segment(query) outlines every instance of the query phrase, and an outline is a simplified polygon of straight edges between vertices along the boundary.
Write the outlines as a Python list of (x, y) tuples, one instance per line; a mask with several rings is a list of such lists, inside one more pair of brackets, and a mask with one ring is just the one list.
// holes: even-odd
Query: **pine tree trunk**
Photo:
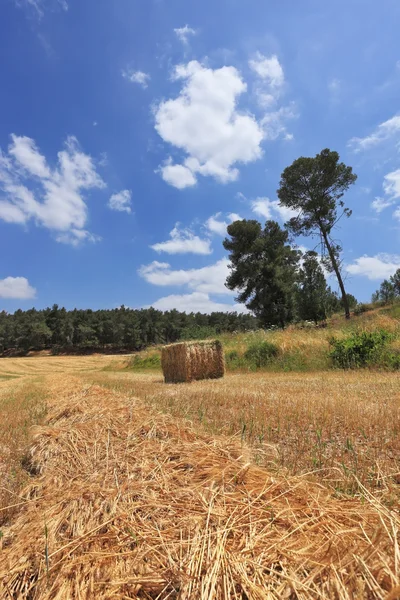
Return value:
[(325, 230), (321, 228), (321, 230), (324, 240), (332, 265), (334, 271), (336, 275), (339, 285), (341, 291), (343, 304), (345, 311), (345, 315), (346, 319), (350, 319), (350, 311), (349, 304), (342, 277), (341, 276), (340, 270), (337, 263), (335, 255), (329, 242), (328, 236)]

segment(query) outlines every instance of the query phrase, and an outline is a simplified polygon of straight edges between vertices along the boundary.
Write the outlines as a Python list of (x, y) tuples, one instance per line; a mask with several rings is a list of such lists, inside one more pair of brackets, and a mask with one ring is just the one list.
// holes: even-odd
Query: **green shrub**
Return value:
[(278, 346), (268, 341), (264, 340), (264, 341), (254, 343), (249, 346), (244, 355), (245, 360), (248, 362), (250, 367), (260, 368), (266, 366), (270, 363), (272, 359), (278, 355), (279, 351)]
[(149, 354), (143, 354), (145, 355), (137, 354), (130, 360), (129, 367), (135, 370), (150, 369), (157, 369), (161, 368), (161, 357), (160, 353), (154, 353)]
[(358, 303), (354, 310), (354, 314), (355, 316), (359, 316), (370, 310), (368, 306), (366, 304), (360, 303), (359, 305)]
[(332, 349), (330, 356), (335, 366), (345, 369), (363, 367), (367, 366), (377, 361), (382, 350), (387, 343), (392, 339), (392, 335), (388, 332), (384, 330), (379, 330), (372, 332), (363, 331), (361, 332), (355, 332), (343, 339), (331, 338), (330, 342)]

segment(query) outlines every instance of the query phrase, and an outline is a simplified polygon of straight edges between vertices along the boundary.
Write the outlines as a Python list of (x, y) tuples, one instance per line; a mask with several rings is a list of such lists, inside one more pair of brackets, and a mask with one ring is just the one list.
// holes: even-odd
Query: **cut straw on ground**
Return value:
[(49, 409), (45, 426), (37, 427), (30, 455), (31, 483), (22, 494), (24, 504), (12, 526), (4, 531), (3, 549), (0, 555), (0, 598), (38, 600), (87, 598), (272, 599), (393, 599), (398, 597), (400, 555), (398, 545), (399, 516), (381, 505), (366, 489), (362, 499), (338, 500), (323, 486), (299, 477), (278, 478), (251, 463), (249, 449), (232, 438), (197, 435), (185, 421), (149, 412), (149, 408), (131, 396), (59, 376), (48, 379)]

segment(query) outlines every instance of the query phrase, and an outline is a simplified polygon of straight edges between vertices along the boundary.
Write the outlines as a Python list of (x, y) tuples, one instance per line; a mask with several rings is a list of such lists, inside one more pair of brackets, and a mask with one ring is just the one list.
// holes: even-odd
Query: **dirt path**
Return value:
[(399, 552), (396, 538), (399, 525), (398, 516), (384, 508), (366, 491), (362, 501), (336, 499), (324, 487), (301, 478), (278, 479), (251, 462), (249, 449), (232, 438), (197, 435), (185, 421), (151, 411), (148, 407), (125, 391), (121, 393), (65, 375), (46, 376), (49, 408), (45, 425), (36, 430), (30, 454), (31, 483), (24, 492), (23, 505), (13, 525), (3, 533), (0, 561), (0, 598), (36, 600), (136, 598), (225, 599), (331, 598), (346, 599), (397, 599)]

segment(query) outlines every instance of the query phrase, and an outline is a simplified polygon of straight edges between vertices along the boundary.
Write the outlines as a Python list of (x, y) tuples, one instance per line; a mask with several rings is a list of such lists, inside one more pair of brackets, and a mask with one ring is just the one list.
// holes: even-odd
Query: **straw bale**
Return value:
[(165, 382), (169, 383), (188, 382), (196, 380), (211, 379), (215, 379), (224, 377), (225, 371), (225, 362), (222, 344), (218, 341), (201, 341), (199, 342), (187, 342), (168, 345), (163, 347), (162, 352), (162, 366)]
[(400, 517), (364, 490), (364, 498), (338, 499), (321, 485), (299, 478), (278, 477), (244, 459), (241, 440), (196, 434), (186, 422), (153, 412), (139, 401), (99, 386), (83, 387), (81, 381), (61, 377), (48, 383), (51, 404), (46, 425), (37, 429), (29, 457), (38, 474), (23, 494), (23, 507), (12, 526), (4, 530), (3, 549), (0, 553), (0, 599), (5, 600), (127, 599), (132, 598), (190, 600), (270, 599), (311, 600), (319, 599), (352, 600), (397, 599), (399, 548), (397, 539)]

